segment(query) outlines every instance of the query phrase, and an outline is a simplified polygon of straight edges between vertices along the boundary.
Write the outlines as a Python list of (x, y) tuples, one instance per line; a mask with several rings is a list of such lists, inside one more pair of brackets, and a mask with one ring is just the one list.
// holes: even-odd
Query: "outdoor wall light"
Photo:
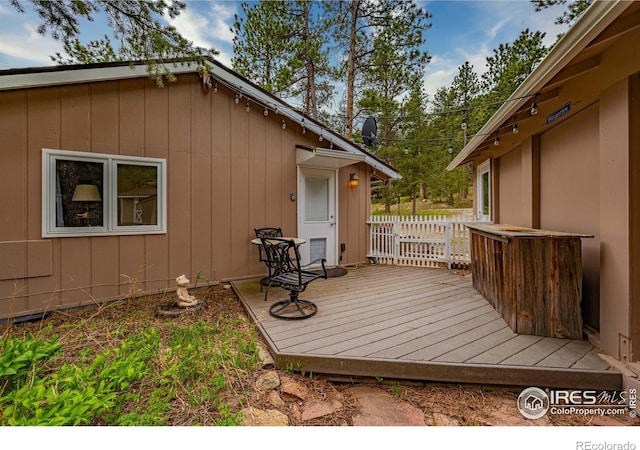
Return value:
[(354, 188), (358, 187), (359, 183), (359, 179), (355, 173), (351, 173), (350, 176), (349, 182), (348, 184), (349, 188)]

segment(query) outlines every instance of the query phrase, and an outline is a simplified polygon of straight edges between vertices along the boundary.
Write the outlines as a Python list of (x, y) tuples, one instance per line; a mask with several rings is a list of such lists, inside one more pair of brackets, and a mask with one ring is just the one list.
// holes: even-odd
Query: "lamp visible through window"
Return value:
[(102, 200), (97, 186), (89, 184), (78, 184), (75, 189), (72, 199), (73, 202), (86, 202), (86, 211), (83, 213), (77, 215), (79, 218), (84, 219), (87, 226), (90, 226), (89, 216), (90, 214), (90, 203), (95, 202), (101, 202)]

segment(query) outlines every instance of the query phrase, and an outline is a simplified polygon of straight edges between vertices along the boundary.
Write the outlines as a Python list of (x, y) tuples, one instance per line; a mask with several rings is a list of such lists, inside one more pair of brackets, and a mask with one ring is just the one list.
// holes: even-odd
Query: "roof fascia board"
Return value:
[(596, 0), (589, 8), (575, 25), (564, 36), (536, 68), (523, 82), (469, 142), (447, 167), (449, 171), (454, 169), (458, 166), (472, 153), (503, 123), (508, 119), (526, 102), (530, 99), (529, 95), (542, 89), (556, 74), (594, 39), (624, 11), (631, 6), (631, 2), (623, 0), (609, 1)]
[[(121, 65), (123, 66), (105, 67), (100, 67), (71, 70), (48, 71), (0, 76), (0, 90), (21, 89), (71, 84), (85, 82), (94, 82), (133, 78), (148, 77), (147, 65)], [(177, 74), (184, 73), (193, 72), (197, 69), (197, 65), (190, 63), (186, 63), (182, 65), (176, 65), (172, 72)]]

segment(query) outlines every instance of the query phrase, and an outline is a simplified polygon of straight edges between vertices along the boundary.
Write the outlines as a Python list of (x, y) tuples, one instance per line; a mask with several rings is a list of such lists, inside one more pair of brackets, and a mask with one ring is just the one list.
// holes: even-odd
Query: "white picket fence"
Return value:
[(368, 222), (370, 226), (370, 241), (368, 257), (375, 263), (427, 267), (440, 267), (445, 265), (449, 268), (464, 268), (470, 264), (470, 241), (469, 234), (466, 224), (476, 222), (475, 218), (471, 215), (459, 215), (457, 216), (372, 216)]

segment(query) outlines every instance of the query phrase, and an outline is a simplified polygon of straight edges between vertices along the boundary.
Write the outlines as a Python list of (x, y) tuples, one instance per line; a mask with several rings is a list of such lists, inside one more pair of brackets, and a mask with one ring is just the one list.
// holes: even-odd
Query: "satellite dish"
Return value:
[(377, 144), (377, 123), (375, 117), (369, 116), (365, 121), (362, 128), (362, 137), (364, 145), (375, 148)]

